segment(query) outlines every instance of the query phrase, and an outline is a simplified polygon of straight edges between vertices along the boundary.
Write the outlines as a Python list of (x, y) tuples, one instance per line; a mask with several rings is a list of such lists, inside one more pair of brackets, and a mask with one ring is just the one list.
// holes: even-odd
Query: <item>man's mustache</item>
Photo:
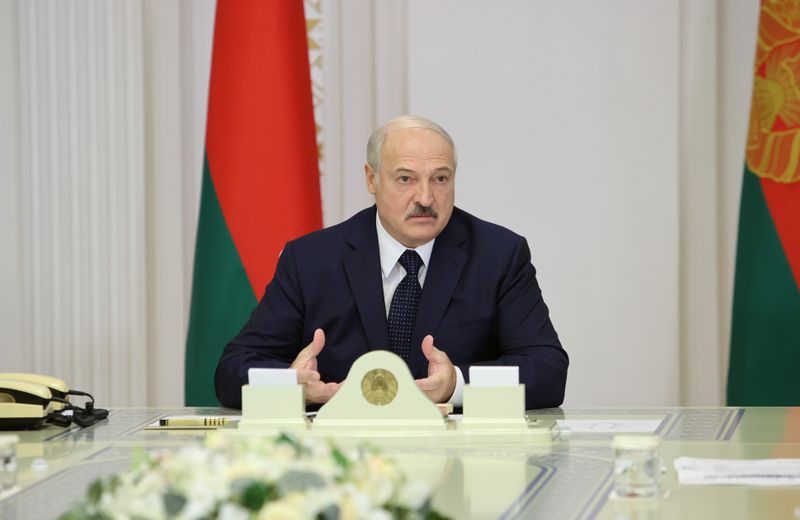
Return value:
[(435, 218), (438, 218), (438, 214), (432, 207), (428, 207), (416, 204), (412, 211), (408, 214), (406, 218), (418, 217), (423, 216)]

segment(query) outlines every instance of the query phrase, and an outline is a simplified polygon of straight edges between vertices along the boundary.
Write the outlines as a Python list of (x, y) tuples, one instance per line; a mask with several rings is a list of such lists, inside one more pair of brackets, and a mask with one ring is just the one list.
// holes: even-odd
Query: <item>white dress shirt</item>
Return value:
[[(406, 270), (399, 262), (400, 257), (408, 248), (392, 237), (384, 228), (376, 211), (376, 225), (379, 249), (385, 309), (387, 317), (390, 309), (392, 298), (396, 289), (406, 274)], [(423, 263), (418, 272), (419, 287), (423, 287), (435, 239), (414, 249), (418, 253)], [(455, 370), (457, 379), (454, 392), (448, 402), (460, 407), (462, 403), (462, 398), (464, 379), (460, 368), (456, 366)], [(421, 345), (411, 345), (410, 348), (421, 348)]]

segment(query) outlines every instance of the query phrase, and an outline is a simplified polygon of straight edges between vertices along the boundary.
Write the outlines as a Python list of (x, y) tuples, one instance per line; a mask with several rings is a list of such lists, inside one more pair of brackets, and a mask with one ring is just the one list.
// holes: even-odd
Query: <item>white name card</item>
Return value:
[(297, 385), (297, 374), (295, 369), (265, 368), (250, 368), (248, 371), (248, 381), (251, 386), (258, 387), (285, 387)]
[(519, 366), (471, 366), (469, 369), (469, 384), (474, 387), (513, 387), (519, 384)]

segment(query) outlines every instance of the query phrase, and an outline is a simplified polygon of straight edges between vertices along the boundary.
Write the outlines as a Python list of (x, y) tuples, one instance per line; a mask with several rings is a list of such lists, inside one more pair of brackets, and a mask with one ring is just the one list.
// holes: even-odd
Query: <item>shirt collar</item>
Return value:
[[(384, 279), (388, 276), (397, 263), (400, 257), (408, 248), (403, 245), (388, 233), (383, 226), (376, 211), (376, 225), (382, 274)], [(434, 239), (423, 245), (413, 248), (420, 256), (424, 266), (428, 267), (435, 239)]]

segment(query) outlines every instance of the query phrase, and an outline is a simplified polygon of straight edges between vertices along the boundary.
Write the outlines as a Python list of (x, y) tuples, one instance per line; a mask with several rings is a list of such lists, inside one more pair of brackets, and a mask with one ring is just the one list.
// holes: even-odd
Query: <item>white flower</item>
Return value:
[(392, 520), (392, 516), (384, 509), (373, 509), (366, 515), (363, 517), (367, 520)]
[(367, 495), (373, 504), (378, 505), (382, 505), (390, 500), (400, 479), (399, 470), (391, 461), (382, 457), (373, 456), (364, 461), (357, 472), (357, 485), (360, 491)]
[(257, 519), (260, 520), (304, 520), (307, 518), (303, 506), (303, 494), (296, 493), (287, 496), (280, 500), (267, 503), (258, 514)]
[[(329, 443), (309, 440), (301, 441), (283, 437), (276, 441), (262, 438), (234, 439), (211, 435), (205, 447), (189, 446), (178, 451), (142, 452), (136, 456), (133, 468), (109, 481), (94, 484), (93, 501), (84, 505), (84, 513), (122, 520), (132, 519), (155, 520), (174, 517), (179, 520), (195, 520), (216, 514), (221, 520), (287, 520), (316, 517), (330, 508), (336, 508), (341, 519), (389, 520), (392, 516), (385, 508), (389, 503), (409, 510), (412, 518), (429, 499), (430, 488), (422, 482), (408, 481), (393, 461), (368, 448), (344, 451)], [(342, 455), (349, 461), (342, 464)]]
[(103, 512), (115, 519), (142, 518), (143, 519), (156, 519), (164, 517), (163, 502), (161, 495), (158, 493), (138, 493), (134, 492), (134, 487), (122, 484), (117, 493), (103, 495), (99, 504), (98, 510)]
[(407, 482), (402, 485), (398, 494), (398, 502), (403, 505), (411, 509), (420, 509), (426, 502), (431, 493), (430, 486), (425, 482), (417, 480)]
[(367, 496), (361, 492), (353, 484), (346, 484), (341, 486), (342, 494), (339, 502), (342, 513), (342, 518), (365, 518), (373, 508), (373, 504)]
[(220, 508), (218, 516), (218, 520), (249, 520), (250, 515), (248, 510), (236, 504), (228, 503), (224, 503)]
[(305, 495), (303, 505), (306, 516), (311, 517), (315, 517), (321, 512), (329, 507), (334, 506), (338, 507), (338, 503), (342, 494), (335, 487), (317, 489), (308, 491)]
[(343, 520), (353, 520), (363, 518), (368, 510), (364, 511), (362, 507), (363, 503), (359, 504), (354, 495), (346, 494), (341, 497), (339, 502), (340, 518)]

